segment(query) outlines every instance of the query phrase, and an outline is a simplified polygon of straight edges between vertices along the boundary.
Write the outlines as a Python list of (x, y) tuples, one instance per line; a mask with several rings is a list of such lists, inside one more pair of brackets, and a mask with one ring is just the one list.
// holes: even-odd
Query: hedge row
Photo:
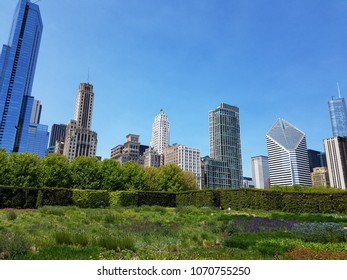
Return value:
[(333, 193), (329, 194), (315, 193), (292, 193), (245, 189), (225, 190), (208, 190), (177, 193), (161, 192), (131, 192), (127, 191), (115, 192), (111, 192), (99, 190), (61, 189), (26, 188), (0, 187), (0, 208), (35, 208), (47, 205), (59, 205), (63, 206), (74, 205), (83, 208), (95, 208), (113, 206), (130, 206), (155, 205), (167, 207), (182, 207), (186, 206), (228, 208), (235, 210), (249, 209), (270, 210), (305, 213), (347, 213), (347, 193)]

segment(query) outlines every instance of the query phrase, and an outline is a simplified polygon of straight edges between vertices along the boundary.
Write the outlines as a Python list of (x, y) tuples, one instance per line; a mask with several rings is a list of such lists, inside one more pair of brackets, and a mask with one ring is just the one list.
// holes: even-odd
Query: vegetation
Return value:
[(41, 160), (37, 155), (30, 153), (15, 153), (7, 154), (4, 149), (0, 149), (0, 185), (4, 185), (18, 187), (33, 187), (66, 188), (115, 191), (125, 190), (129, 191), (171, 191), (175, 192), (179, 191), (195, 189), (197, 188), (196, 180), (194, 174), (190, 172), (183, 171), (176, 165), (167, 165), (156, 168), (146, 168), (134, 162), (128, 162), (122, 165), (118, 161), (107, 159), (99, 161), (94, 157), (78, 157), (68, 162), (65, 156), (58, 154), (49, 154)]
[(347, 259), (347, 236), (346, 232), (347, 214), (299, 214), (269, 211), (257, 211), (253, 210), (241, 211), (223, 210), (208, 208), (185, 207), (171, 208), (152, 206), (94, 209), (84, 209), (76, 207), (46, 206), (35, 210), (0, 210), (0, 233), (3, 238), (0, 239), (0, 259), (92, 259), (96, 260), (105, 259), (145, 260), (150, 259), (290, 259)]

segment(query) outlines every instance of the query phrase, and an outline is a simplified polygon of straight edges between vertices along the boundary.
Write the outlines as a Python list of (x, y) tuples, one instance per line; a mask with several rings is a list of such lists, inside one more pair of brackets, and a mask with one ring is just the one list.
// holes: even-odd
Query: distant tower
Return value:
[(266, 140), (267, 144), (270, 180), (270, 185), (279, 185), (288, 186), (296, 184), (303, 185), (311, 185), (311, 181), (307, 148), (306, 137), (304, 133), (286, 121), (279, 119), (278, 120), (266, 135)]
[(29, 127), (34, 97), (31, 94), (40, 44), (43, 27), (39, 6), (27, 0), (20, 0), (17, 5), (14, 16), (8, 44), (3, 46), (0, 57), (0, 148), (5, 148), (7, 152), (28, 152), (28, 144), (30, 133)]
[[(223, 176), (225, 179), (219, 178), (220, 182), (225, 181), (224, 185), (218, 187), (231, 188), (240, 188), (243, 184), (242, 164), (241, 151), (240, 124), (239, 113), (239, 109), (240, 108), (223, 103), (219, 107), (209, 112), (209, 123), (210, 145), (210, 158), (213, 160), (220, 161), (220, 163), (212, 162), (210, 161), (212, 165), (230, 169), (227, 173), (217, 175), (217, 177)], [(213, 186), (214, 182), (210, 182)]]
[(340, 136), (347, 136), (347, 111), (345, 102), (344, 98), (341, 97), (341, 92), (340, 94), (339, 86), (338, 88), (339, 98), (335, 99), (332, 98), (328, 103), (331, 122), (332, 127), (333, 137)]
[(155, 118), (154, 122), (152, 125), (152, 141), (151, 145), (159, 154), (160, 156), (163, 152), (163, 147), (169, 146), (170, 134), (170, 126), (167, 115), (165, 113), (162, 108), (159, 113)]
[(270, 185), (269, 169), (268, 158), (269, 157), (263, 156), (256, 156), (251, 158), (252, 176), (252, 178), (255, 183), (255, 188), (266, 189), (268, 189)]
[(75, 119), (69, 121), (67, 127), (63, 154), (67, 156), (69, 160), (79, 156), (96, 156), (97, 140), (97, 133), (91, 130), (92, 114), (94, 98), (93, 85), (89, 83), (80, 83), (77, 97), (75, 113)]
[(340, 188), (346, 190), (347, 188), (347, 137), (337, 136), (339, 137), (333, 137), (328, 139), (324, 139), (324, 146), (326, 155), (329, 177), (331, 187)]

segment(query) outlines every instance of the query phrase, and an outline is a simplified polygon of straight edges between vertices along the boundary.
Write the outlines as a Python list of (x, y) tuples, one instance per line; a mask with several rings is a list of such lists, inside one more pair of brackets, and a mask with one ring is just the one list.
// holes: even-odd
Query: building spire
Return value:
[(337, 86), (339, 97), (340, 99), (341, 97), (340, 88), (339, 87), (339, 83), (337, 81)]

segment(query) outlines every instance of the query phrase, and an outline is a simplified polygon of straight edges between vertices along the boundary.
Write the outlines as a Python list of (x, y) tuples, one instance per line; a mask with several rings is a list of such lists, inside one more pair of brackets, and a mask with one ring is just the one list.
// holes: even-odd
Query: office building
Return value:
[(309, 160), (310, 172), (313, 172), (313, 169), (316, 167), (327, 167), (326, 158), (325, 153), (323, 152), (318, 151), (310, 149), (308, 149), (308, 156)]
[(285, 120), (278, 119), (276, 122), (266, 135), (266, 139), (268, 154), (270, 181), (270, 185), (275, 185), (290, 186), (296, 184), (310, 186), (311, 184), (311, 180), (306, 140), (305, 134)]
[(326, 186), (324, 187), (330, 186), (329, 179), (328, 171), (327, 167), (314, 167), (312, 172), (311, 175), (312, 186)]
[(144, 156), (144, 166), (147, 167), (158, 167), (162, 165), (163, 165), (163, 159), (162, 155), (158, 155), (160, 154), (152, 147), (150, 147), (146, 149), (143, 156)]
[(67, 126), (64, 147), (63, 153), (68, 159), (72, 159), (78, 156), (96, 156), (97, 142), (97, 133), (91, 130), (92, 114), (94, 99), (93, 85), (89, 83), (80, 83), (77, 96), (75, 112), (75, 116), (74, 120), (70, 120)]
[(170, 126), (167, 115), (165, 113), (162, 108), (159, 113), (155, 118), (154, 122), (152, 125), (152, 140), (151, 145), (159, 154), (160, 156), (163, 152), (163, 148), (170, 145)]
[(53, 124), (51, 130), (50, 136), (49, 145), (47, 153), (58, 153), (63, 154), (63, 149), (65, 140), (67, 125), (63, 124)]
[(35, 153), (36, 154), (41, 158), (43, 158), (46, 154), (49, 137), (48, 127), (49, 126), (40, 124), (34, 123), (30, 123), (28, 133), (27, 145), (25, 149), (25, 152)]
[(126, 162), (131, 161), (139, 163), (140, 165), (144, 165), (144, 156), (145, 150), (149, 148), (149, 146), (141, 145), (139, 138), (141, 136), (134, 134), (128, 134), (126, 137), (126, 142), (122, 145), (118, 145), (115, 147), (111, 149), (111, 159), (117, 160), (122, 164)]
[(183, 171), (189, 171), (194, 174), (196, 178), (197, 186), (201, 187), (201, 163), (200, 150), (196, 148), (192, 148), (181, 144), (176, 144), (172, 146), (167, 146), (163, 148), (164, 165), (171, 164), (175, 164), (179, 166)]
[(270, 182), (269, 167), (268, 158), (269, 157), (260, 155), (261, 156), (256, 156), (251, 158), (252, 177), (255, 185), (255, 188), (264, 189), (268, 189), (270, 186)]
[(201, 175), (202, 187), (206, 187), (214, 189), (219, 188), (226, 188), (230, 187), (231, 175), (232, 171), (229, 165), (225, 161), (213, 159), (207, 156), (201, 158)]
[(339, 98), (334, 99), (333, 97), (328, 103), (329, 107), (330, 118), (332, 127), (333, 137), (340, 136), (347, 136), (347, 111), (345, 101), (341, 96), (339, 91)]
[[(242, 186), (243, 182), (241, 148), (240, 128), (239, 109), (238, 107), (222, 103), (219, 107), (209, 112), (209, 123), (210, 145), (210, 159), (217, 161), (215, 162), (209, 160), (205, 163), (211, 163), (214, 167), (212, 168), (216, 171), (215, 167), (219, 166), (224, 169), (222, 173), (217, 176), (216, 180), (224, 183), (218, 187), (223, 188), (238, 188)], [(230, 170), (229, 174), (224, 174), (225, 168)], [(216, 184), (210, 181), (211, 185), (215, 186)], [(225, 178), (221, 178), (220, 175), (225, 175)], [(212, 179), (211, 175), (206, 176)]]
[(7, 152), (28, 152), (29, 131), (30, 121), (34, 99), (31, 94), (40, 44), (41, 37), (43, 26), (39, 8), (37, 4), (32, 3), (28, 0), (20, 0), (17, 5), (14, 16), (8, 44), (3, 46), (0, 56), (0, 148), (5, 148)]
[(255, 188), (255, 184), (252, 178), (250, 177), (243, 177), (243, 188)]
[(337, 136), (339, 137), (333, 137), (328, 139), (324, 139), (324, 146), (326, 155), (328, 170), (330, 185), (335, 188), (347, 189), (347, 137)]
[(37, 124), (41, 123), (40, 122), (42, 107), (41, 102), (38, 100), (36, 100), (34, 99), (32, 110), (30, 121), (30, 123)]

